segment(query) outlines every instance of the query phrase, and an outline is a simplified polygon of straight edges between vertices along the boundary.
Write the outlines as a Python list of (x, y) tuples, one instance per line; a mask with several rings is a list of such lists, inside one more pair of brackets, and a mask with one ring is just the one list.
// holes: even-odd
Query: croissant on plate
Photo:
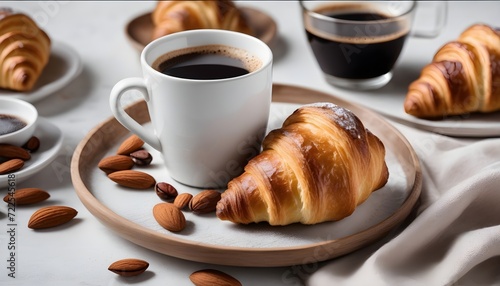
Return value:
[(432, 63), (424, 67), (419, 78), (410, 85), (404, 104), (405, 112), (417, 117), (428, 118), (444, 117), (448, 115), (460, 115), (475, 112), (492, 112), (500, 109), (500, 30), (483, 24), (475, 24), (464, 31), (457, 40), (447, 43), (435, 54)]
[(267, 222), (271, 225), (286, 225), (294, 223), (312, 224), (343, 219), (353, 213), (356, 207), (367, 199), (371, 193), (385, 185), (389, 175), (385, 159), (385, 148), (382, 142), (364, 126), (360, 120), (350, 111), (331, 103), (317, 103), (304, 106), (298, 109), (286, 119), (281, 128), (271, 131), (264, 139), (262, 152), (251, 160), (245, 167), (243, 174), (231, 180), (216, 207), (216, 214), (220, 219), (243, 224)]
[(49, 59), (51, 42), (47, 34), (37, 26), (35, 22), (28, 16), (20, 13), (13, 13), (7, 10), (0, 10), (0, 88), (8, 89), (18, 91), (30, 91), (33, 87), (40, 76)]
[(159, 1), (152, 14), (152, 19), (154, 24), (153, 39), (176, 32), (195, 29), (222, 29), (235, 31), (249, 34), (253, 33), (244, 16), (232, 1), (224, 0), (216, 1)]

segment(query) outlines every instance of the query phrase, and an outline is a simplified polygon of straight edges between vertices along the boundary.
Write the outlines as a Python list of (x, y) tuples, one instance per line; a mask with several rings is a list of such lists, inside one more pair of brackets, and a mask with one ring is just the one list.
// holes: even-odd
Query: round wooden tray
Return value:
[[(300, 87), (276, 84), (273, 87), (273, 105), (298, 105), (316, 102), (331, 102), (349, 109), (355, 113), (371, 131), (379, 137), (386, 147), (389, 159), (388, 165), (391, 172), (388, 185), (375, 193), (349, 217), (337, 222), (329, 222), (311, 226), (296, 224), (283, 227), (272, 227), (266, 224), (257, 224), (240, 226), (218, 220), (215, 215), (198, 216), (188, 213), (187, 221), (194, 221), (189, 233), (175, 234), (155, 226), (152, 216), (152, 205), (161, 202), (154, 192), (126, 190), (116, 186), (96, 167), (99, 160), (112, 153), (118, 144), (131, 134), (112, 117), (97, 126), (82, 140), (75, 150), (71, 164), (71, 172), (73, 184), (80, 199), (89, 211), (107, 227), (122, 237), (136, 244), (163, 254), (193, 261), (234, 266), (269, 267), (294, 265), (327, 260), (352, 252), (381, 238), (398, 225), (409, 215), (420, 195), (422, 179), (419, 161), (414, 151), (403, 135), (378, 114), (328, 94)], [(128, 106), (127, 112), (140, 123), (148, 124), (149, 118), (145, 103), (141, 101)], [(235, 243), (230, 240), (231, 236), (235, 236)], [(280, 117), (289, 115), (287, 110)], [(159, 154), (154, 154), (155, 161)], [(163, 168), (159, 163), (156, 168)], [(394, 166), (398, 171), (391, 171)], [(294, 242), (287, 245), (289, 240)]]

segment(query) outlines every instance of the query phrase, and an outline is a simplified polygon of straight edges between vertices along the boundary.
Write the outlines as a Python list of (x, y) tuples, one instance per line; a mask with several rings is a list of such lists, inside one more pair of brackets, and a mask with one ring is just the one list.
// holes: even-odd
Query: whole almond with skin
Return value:
[(55, 227), (61, 225), (70, 221), (77, 215), (77, 211), (71, 207), (63, 206), (49, 206), (40, 209), (34, 212), (30, 218), (28, 223), (28, 227), (32, 229), (41, 229)]
[(21, 169), (24, 165), (24, 160), (20, 159), (11, 159), (9, 160), (4, 162), (0, 164), (0, 175), (6, 174), (17, 171), (17, 170)]
[(133, 152), (139, 150), (144, 145), (144, 141), (137, 136), (137, 135), (133, 134), (123, 141), (119, 147), (118, 146), (117, 154), (120, 155), (128, 155)]
[(6, 195), (3, 200), (6, 202), (9, 202), (9, 200), (14, 199), (15, 204), (18, 205), (25, 205), (34, 204), (45, 200), (49, 198), (50, 194), (47, 192), (41, 189), (37, 188), (22, 188), (24, 189), (20, 189), (16, 190), (13, 196), (9, 195)]
[(213, 269), (203, 269), (205, 270), (200, 270), (192, 273), (189, 278), (194, 285), (199, 286), (241, 286), (242, 284), (235, 278), (221, 271)]
[(34, 136), (32, 136), (22, 147), (30, 152), (35, 152), (39, 149), (40, 145), (40, 141), (38, 137)]
[(183, 230), (186, 226), (186, 220), (184, 215), (177, 207), (170, 203), (159, 203), (153, 207), (153, 215), (156, 221), (164, 228), (172, 232), (178, 232)]
[(189, 207), (193, 213), (199, 214), (203, 214), (213, 212), (217, 209), (216, 208), (217, 203), (221, 198), (221, 193), (217, 191), (213, 190), (204, 190), (193, 197), (189, 203)]
[(29, 160), (31, 157), (30, 153), (25, 149), (21, 147), (8, 144), (0, 144), (0, 157), (2, 157), (10, 159), (16, 159)]
[(145, 189), (152, 188), (156, 183), (155, 179), (150, 175), (144, 172), (135, 170), (123, 170), (119, 171), (116, 171), (108, 175), (109, 178), (116, 183), (122, 186), (135, 189)]
[(129, 258), (116, 261), (109, 266), (108, 269), (116, 274), (127, 277), (136, 276), (141, 274), (146, 271), (149, 266), (148, 262), (143, 260), (132, 258)]
[(112, 155), (102, 159), (98, 164), (98, 168), (105, 172), (107, 174), (109, 174), (116, 171), (125, 170), (131, 169), (134, 165), (134, 161), (129, 156), (123, 155)]
[(173, 204), (179, 209), (181, 210), (187, 207), (193, 197), (193, 195), (189, 193), (182, 193), (178, 195), (175, 198)]

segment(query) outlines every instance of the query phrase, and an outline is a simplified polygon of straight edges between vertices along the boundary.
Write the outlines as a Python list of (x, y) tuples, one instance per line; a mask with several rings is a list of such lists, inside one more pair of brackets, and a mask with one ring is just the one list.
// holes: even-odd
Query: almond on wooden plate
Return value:
[(41, 189), (37, 188), (22, 188), (24, 189), (20, 189), (16, 190), (13, 196), (9, 195), (6, 195), (3, 200), (6, 202), (8, 202), (13, 199), (15, 200), (13, 202), (17, 205), (23, 205), (34, 204), (45, 200), (49, 198), (50, 194), (47, 192)]
[(134, 276), (141, 274), (146, 271), (149, 266), (148, 262), (143, 260), (132, 258), (128, 258), (113, 262), (108, 268), (108, 269), (116, 274), (127, 277)]
[(150, 175), (144, 172), (135, 170), (122, 170), (120, 171), (116, 171), (109, 174), (108, 177), (113, 181), (122, 186), (130, 188), (139, 189), (146, 189), (151, 188), (156, 185), (156, 180)]
[(28, 223), (28, 227), (34, 229), (39, 229), (55, 227), (61, 225), (70, 221), (77, 215), (77, 211), (71, 207), (63, 206), (49, 206), (40, 209), (34, 212), (30, 218)]
[(112, 155), (102, 159), (98, 164), (98, 168), (105, 172), (107, 174), (109, 174), (116, 171), (126, 170), (130, 169), (134, 166), (134, 162), (131, 157), (124, 155)]
[(213, 285), (222, 286), (241, 286), (242, 284), (235, 278), (221, 271), (213, 269), (203, 269), (205, 270), (200, 270), (192, 273), (189, 278), (194, 285), (199, 286), (215, 286)]
[(128, 155), (133, 152), (139, 150), (144, 145), (144, 141), (137, 136), (137, 135), (133, 134), (123, 141), (118, 148), (116, 153), (119, 155)]
[(189, 193), (182, 193), (175, 197), (173, 204), (177, 207), (177, 208), (181, 210), (187, 207), (193, 197), (193, 195)]
[(217, 203), (221, 198), (221, 193), (217, 191), (213, 190), (204, 190), (193, 197), (189, 203), (189, 207), (193, 213), (200, 214), (215, 212)]
[(164, 228), (170, 231), (174, 232), (178, 232), (183, 230), (186, 226), (186, 220), (184, 214), (175, 206), (171, 203), (160, 203), (155, 205), (153, 209), (153, 215), (156, 221)]

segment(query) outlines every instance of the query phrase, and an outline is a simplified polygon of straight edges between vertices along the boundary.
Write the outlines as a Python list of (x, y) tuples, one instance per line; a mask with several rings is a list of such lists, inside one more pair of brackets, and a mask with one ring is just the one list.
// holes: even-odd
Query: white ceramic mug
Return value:
[[(272, 89), (272, 53), (269, 47), (257, 38), (240, 33), (222, 30), (205, 30), (201, 29), (176, 33), (157, 39), (146, 46), (140, 56), (143, 78), (126, 78), (117, 83), (111, 91), (110, 102), (111, 109), (116, 119), (124, 126), (154, 148), (161, 152), (167, 169), (172, 178), (186, 185), (203, 188), (216, 188), (225, 187), (228, 181), (241, 173), (247, 162), (260, 151), (260, 143), (265, 135), (270, 109)], [(204, 45), (223, 45), (243, 50), (260, 61), (261, 66), (245, 75), (229, 78), (204, 80), (180, 78), (164, 74), (153, 68), (153, 63), (164, 54)], [(123, 94), (130, 90), (138, 90), (146, 100), (154, 132), (150, 131), (131, 118), (121, 107), (120, 100)]]

